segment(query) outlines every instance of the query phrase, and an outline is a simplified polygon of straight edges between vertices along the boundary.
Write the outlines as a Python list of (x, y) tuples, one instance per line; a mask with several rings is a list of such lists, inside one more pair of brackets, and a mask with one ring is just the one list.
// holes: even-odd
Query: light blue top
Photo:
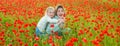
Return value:
[[(60, 28), (58, 24), (54, 23), (54, 27), (55, 28), (51, 29), (50, 26), (52, 23), (48, 23), (46, 30), (47, 33), (49, 34), (53, 33), (52, 32), (53, 29), (53, 32), (57, 32), (58, 30), (58, 32), (62, 30), (62, 28)], [(54, 17), (54, 18), (51, 19), (59, 19), (59, 17), (57, 16)]]

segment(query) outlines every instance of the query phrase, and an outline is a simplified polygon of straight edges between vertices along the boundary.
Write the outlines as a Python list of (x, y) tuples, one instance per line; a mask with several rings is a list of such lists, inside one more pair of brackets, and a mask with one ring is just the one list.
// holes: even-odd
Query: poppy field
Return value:
[[(120, 0), (0, 0), (0, 46), (120, 46)], [(35, 33), (36, 26), (41, 17), (44, 15), (45, 9), (49, 6), (57, 7), (55, 6), (59, 4), (61, 4), (65, 9), (65, 17), (66, 21), (65, 22), (65, 26), (64, 28), (68, 27), (72, 29), (70, 30), (72, 31), (63, 33), (63, 36), (53, 35), (49, 36), (44, 37), (46, 38), (42, 38), (36, 36)], [(48, 40), (47, 37), (48, 37), (50, 38)]]

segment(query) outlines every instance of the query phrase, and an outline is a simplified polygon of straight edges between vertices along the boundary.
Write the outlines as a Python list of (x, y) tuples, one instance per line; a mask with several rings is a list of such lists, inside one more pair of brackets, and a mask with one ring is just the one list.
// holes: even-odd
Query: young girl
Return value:
[(58, 19), (51, 19), (54, 15), (54, 11), (55, 11), (53, 7), (48, 7), (45, 12), (45, 16), (42, 17), (38, 23), (36, 29), (36, 35), (39, 36), (46, 34), (46, 31), (45, 30), (48, 23), (56, 23), (61, 22), (59, 21), (63, 19), (56, 20)]

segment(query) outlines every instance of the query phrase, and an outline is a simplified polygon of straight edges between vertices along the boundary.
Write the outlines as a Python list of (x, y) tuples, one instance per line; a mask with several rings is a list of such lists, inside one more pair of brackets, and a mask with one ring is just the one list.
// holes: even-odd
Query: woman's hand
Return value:
[(62, 28), (64, 27), (64, 24), (60, 24), (59, 27)]
[(64, 23), (66, 21), (64, 19), (60, 19), (59, 18), (58, 23)]

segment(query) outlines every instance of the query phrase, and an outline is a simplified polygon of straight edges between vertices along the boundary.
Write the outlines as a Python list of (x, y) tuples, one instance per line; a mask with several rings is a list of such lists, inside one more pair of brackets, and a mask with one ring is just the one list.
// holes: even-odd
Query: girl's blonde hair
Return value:
[(47, 12), (51, 10), (55, 10), (54, 7), (50, 6), (45, 10), (45, 15), (47, 15)]

